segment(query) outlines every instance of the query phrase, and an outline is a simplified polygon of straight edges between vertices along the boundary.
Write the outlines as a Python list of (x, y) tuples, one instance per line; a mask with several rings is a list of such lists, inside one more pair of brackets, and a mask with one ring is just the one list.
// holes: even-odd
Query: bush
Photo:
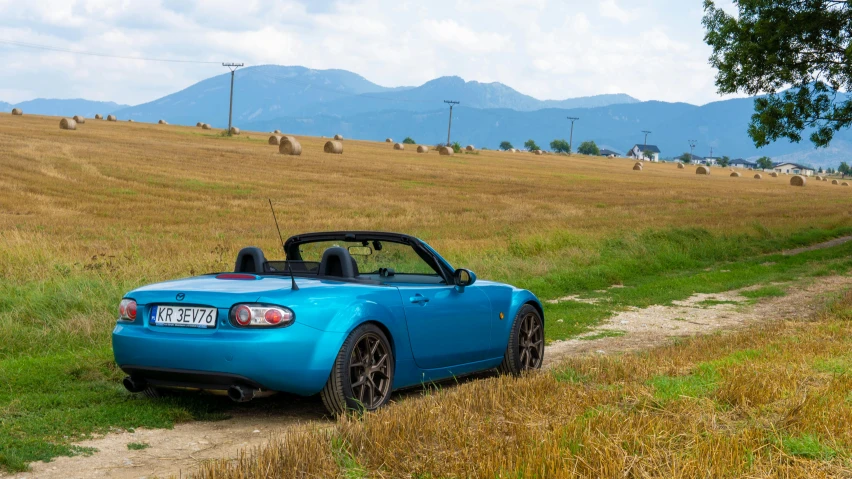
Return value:
[(577, 151), (581, 154), (585, 155), (600, 156), (600, 150), (594, 141), (586, 141), (581, 143)]
[(500, 149), (504, 151), (507, 151), (514, 148), (512, 144), (508, 141), (504, 141), (500, 143), (499, 148)]
[(556, 153), (566, 153), (571, 154), (571, 146), (566, 140), (562, 139), (556, 139), (551, 142), (550, 145), (551, 150)]
[(404, 144), (408, 144), (412, 145), (416, 144), (415, 139), (414, 141), (411, 137), (407, 137), (401, 142)]
[(537, 145), (533, 139), (529, 139), (524, 143), (524, 147), (529, 151), (534, 151), (542, 149)]

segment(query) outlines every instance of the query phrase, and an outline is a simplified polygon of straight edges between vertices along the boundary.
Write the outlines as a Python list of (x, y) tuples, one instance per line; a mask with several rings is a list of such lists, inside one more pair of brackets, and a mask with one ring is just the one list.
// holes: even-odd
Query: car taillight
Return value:
[(135, 300), (129, 299), (122, 299), (119, 305), (119, 319), (126, 321), (135, 321), (137, 314), (137, 304)]
[(262, 304), (238, 304), (231, 307), (230, 316), (233, 324), (242, 327), (266, 327), (283, 326), (291, 323), (294, 319), (294, 313), (288, 308), (279, 306)]

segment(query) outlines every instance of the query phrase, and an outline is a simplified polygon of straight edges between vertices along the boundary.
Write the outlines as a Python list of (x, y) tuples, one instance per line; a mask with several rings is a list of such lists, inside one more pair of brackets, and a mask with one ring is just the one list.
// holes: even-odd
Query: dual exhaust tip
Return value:
[[(239, 403), (248, 402), (255, 398), (256, 394), (259, 390), (238, 385), (233, 385), (228, 388), (227, 393), (228, 397), (235, 402)], [(135, 378), (131, 376), (127, 376), (123, 379), (122, 383), (126, 390), (132, 393), (139, 393), (145, 391), (148, 387), (148, 383), (142, 378)]]

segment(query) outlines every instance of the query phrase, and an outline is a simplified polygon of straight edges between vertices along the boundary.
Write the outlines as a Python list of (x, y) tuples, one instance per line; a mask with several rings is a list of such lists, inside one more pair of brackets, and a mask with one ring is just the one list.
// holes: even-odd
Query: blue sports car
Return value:
[(113, 350), (116, 362), (127, 375), (123, 385), (130, 391), (156, 397), (163, 388), (188, 388), (226, 392), (231, 399), (241, 402), (277, 391), (308, 395), (319, 393), (328, 410), (335, 415), (348, 410), (374, 410), (387, 402), (393, 390), (495, 368), (510, 375), (541, 367), (544, 353), (544, 317), (541, 303), (532, 293), (504, 284), (478, 280), (470, 270), (454, 268), (425, 242), (404, 234), (353, 231), (314, 233), (293, 236), (284, 243), (285, 261), (268, 261), (260, 249), (252, 247), (241, 249), (233, 272), (218, 273), (148, 285), (129, 292), (119, 304), (119, 318), (113, 332)]

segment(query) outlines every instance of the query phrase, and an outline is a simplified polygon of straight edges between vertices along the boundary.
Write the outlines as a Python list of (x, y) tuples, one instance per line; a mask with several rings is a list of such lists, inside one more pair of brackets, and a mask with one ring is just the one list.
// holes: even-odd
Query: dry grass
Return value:
[[(342, 418), (334, 431), (309, 431), (285, 438), (236, 461), (206, 465), (195, 478), (279, 477), (286, 471), (290, 477), (469, 477), (473, 478), (772, 477), (808, 478), (852, 476), (852, 428), (852, 354), (852, 294), (848, 293), (839, 303), (818, 317), (762, 325), (736, 333), (701, 337), (638, 354), (576, 358), (556, 369), (519, 378), (499, 377), (474, 381), (401, 402), (361, 418)], [(310, 446), (314, 454), (306, 455), (303, 448)]]

